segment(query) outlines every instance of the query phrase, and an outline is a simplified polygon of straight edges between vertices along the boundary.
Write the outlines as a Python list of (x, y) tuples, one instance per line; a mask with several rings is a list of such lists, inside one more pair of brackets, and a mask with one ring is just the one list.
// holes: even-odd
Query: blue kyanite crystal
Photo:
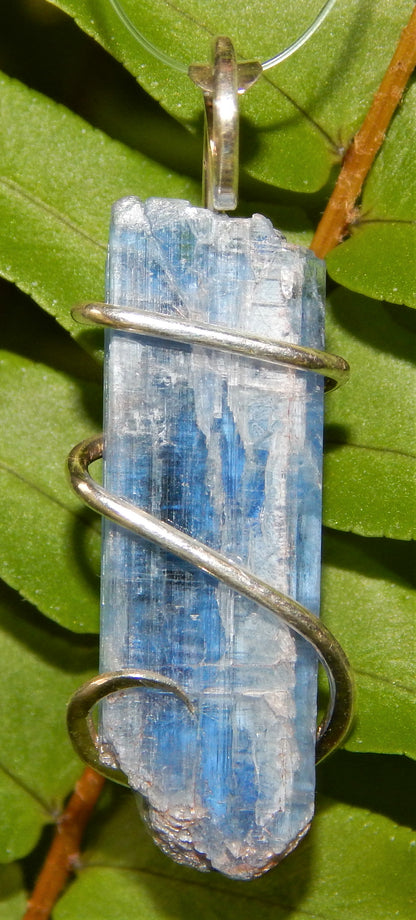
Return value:
[[(106, 671), (134, 667), (156, 670), (182, 686), (196, 706), (194, 715), (173, 695), (143, 688), (110, 698), (102, 707), (102, 738), (113, 747), (132, 787), (144, 797), (146, 819), (159, 846), (178, 861), (202, 869), (214, 868), (234, 878), (253, 878), (275, 864), (307, 830), (313, 813), (316, 700), (316, 664), (313, 651), (274, 616), (209, 576), (110, 522), (105, 522), (103, 543), (101, 668)], [(323, 382), (318, 376), (211, 349), (109, 331), (106, 336), (105, 431), (105, 486), (110, 490), (208, 544), (317, 613), (319, 607)], [(108, 261), (108, 300), (114, 303), (217, 325), (277, 340), (323, 347), (323, 265), (311, 252), (289, 244), (262, 215), (238, 220), (190, 206), (183, 201), (125, 198), (113, 208)]]

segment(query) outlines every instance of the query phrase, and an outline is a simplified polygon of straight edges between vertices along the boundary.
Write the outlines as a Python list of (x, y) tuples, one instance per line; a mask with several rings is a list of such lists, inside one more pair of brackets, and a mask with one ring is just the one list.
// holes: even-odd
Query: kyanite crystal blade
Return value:
[[(316, 700), (316, 660), (310, 648), (274, 616), (204, 573), (108, 521), (103, 534), (101, 668), (106, 671), (135, 667), (156, 671), (180, 684), (195, 704), (194, 715), (173, 695), (153, 690), (132, 691), (105, 702), (102, 713), (102, 739), (113, 747), (133, 789), (144, 797), (146, 819), (159, 846), (178, 861), (202, 869), (214, 868), (234, 878), (253, 878), (274, 865), (306, 831), (313, 815)], [(105, 487), (209, 545), (317, 613), (319, 609), (323, 382), (319, 376), (212, 349), (111, 331), (106, 333), (105, 409)], [(108, 301), (118, 304), (318, 348), (323, 346), (323, 265), (311, 252), (289, 244), (264, 217), (230, 218), (174, 200), (125, 198), (113, 208), (108, 259)]]

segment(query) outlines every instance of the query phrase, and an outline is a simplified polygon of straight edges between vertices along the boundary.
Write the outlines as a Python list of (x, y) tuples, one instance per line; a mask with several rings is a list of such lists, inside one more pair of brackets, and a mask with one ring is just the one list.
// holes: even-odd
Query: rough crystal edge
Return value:
[[(141, 815), (145, 824), (155, 843), (164, 854), (179, 864), (203, 872), (218, 871), (203, 852), (196, 850), (191, 836), (186, 833), (188, 823), (192, 827), (192, 821), (181, 819), (175, 823), (171, 820), (173, 833), (169, 834), (169, 825), (166, 820), (166, 814), (158, 811), (150, 805), (147, 799), (136, 793)], [(262, 866), (248, 868), (246, 863), (234, 864), (234, 870), (228, 872), (224, 868), (220, 869), (221, 874), (233, 880), (248, 881), (258, 879), (274, 868), (294, 850), (309, 831), (312, 823), (312, 818), (298, 833), (282, 852), (271, 854), (269, 859), (263, 858)], [(182, 830), (183, 834), (178, 845), (178, 830)], [(247, 851), (247, 858), (251, 855)]]
[[(177, 206), (182, 204), (190, 209), (194, 214), (200, 212), (205, 215), (209, 214), (213, 220), (229, 221), (229, 215), (220, 213), (207, 211), (207, 209), (194, 205), (186, 199), (175, 199), (152, 197), (143, 200), (137, 196), (131, 195), (122, 198), (113, 203), (111, 211), (111, 226), (117, 225), (117, 230), (139, 231), (147, 223), (144, 208), (150, 204), (156, 207)], [(271, 220), (258, 212), (254, 212), (251, 217), (234, 217), (232, 221), (257, 224), (258, 228), (262, 228), (267, 238), (277, 237), (283, 248), (291, 252), (297, 252), (313, 262), (320, 263), (326, 271), (326, 264), (310, 248), (288, 241), (284, 234), (273, 226)], [(136, 206), (140, 205), (140, 209)]]

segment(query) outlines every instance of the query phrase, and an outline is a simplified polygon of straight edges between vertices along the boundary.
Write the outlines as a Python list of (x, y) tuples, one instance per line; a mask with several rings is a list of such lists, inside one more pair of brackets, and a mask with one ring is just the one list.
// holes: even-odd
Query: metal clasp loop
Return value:
[(215, 40), (213, 65), (190, 65), (188, 73), (193, 82), (202, 89), (205, 105), (205, 130), (203, 176), (203, 206), (219, 212), (233, 210), (237, 207), (239, 152), (239, 126), (238, 95), (244, 93), (258, 78), (263, 71), (260, 62), (247, 62), (237, 64), (233, 46), (229, 38), (221, 36)]

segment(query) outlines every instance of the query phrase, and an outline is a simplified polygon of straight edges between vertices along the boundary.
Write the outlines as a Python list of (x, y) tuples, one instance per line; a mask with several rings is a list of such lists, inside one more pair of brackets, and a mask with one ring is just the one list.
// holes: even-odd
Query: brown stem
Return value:
[(408, 80), (416, 64), (416, 6), (405, 29), (401, 34), (397, 48), (365, 119), (347, 151), (337, 182), (318, 226), (310, 247), (322, 259), (343, 239), (354, 217), (354, 206), (363, 186), (364, 181), (383, 141), (388, 126), (396, 108), (400, 101)]
[(76, 863), (84, 830), (100, 794), (105, 780), (88, 766), (80, 778), (66, 808), (59, 818), (54, 838), (22, 920), (47, 920), (56, 901), (63, 889)]

